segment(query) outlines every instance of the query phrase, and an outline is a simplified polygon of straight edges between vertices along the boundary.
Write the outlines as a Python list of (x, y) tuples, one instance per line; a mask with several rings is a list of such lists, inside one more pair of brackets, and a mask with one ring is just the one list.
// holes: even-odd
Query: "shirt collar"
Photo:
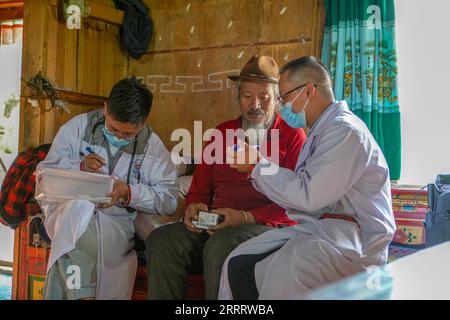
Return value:
[(338, 109), (346, 109), (347, 105), (345, 101), (334, 101), (333, 103), (329, 105), (319, 117), (311, 128), (310, 128), (308, 136), (324, 121), (334, 114), (334, 112)]

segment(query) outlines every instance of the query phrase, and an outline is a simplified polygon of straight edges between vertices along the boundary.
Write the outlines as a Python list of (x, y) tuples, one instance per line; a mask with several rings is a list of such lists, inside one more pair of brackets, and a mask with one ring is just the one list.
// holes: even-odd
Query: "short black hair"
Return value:
[(149, 89), (146, 88), (144, 84), (137, 80), (136, 77), (132, 77), (123, 79), (116, 83), (113, 87), (107, 101), (107, 112), (116, 120), (120, 122), (127, 123), (140, 124), (144, 123), (149, 116), (152, 104), (153, 96)]
[(328, 70), (321, 60), (315, 57), (311, 56), (305, 56), (293, 60), (284, 65), (280, 70), (280, 75), (288, 71), (288, 79), (293, 83), (297, 84), (301, 82), (307, 82), (313, 84), (318, 88), (319, 92), (330, 94), (329, 90), (332, 90), (332, 81)]
[(304, 56), (290, 61), (283, 66), (282, 66), (280, 70), (280, 74), (286, 72), (287, 70), (291, 70), (296, 71), (303, 68), (308, 67), (316, 67), (314, 68), (321, 67), (330, 77), (330, 74), (327, 67), (325, 66), (321, 60), (316, 57), (312, 56)]

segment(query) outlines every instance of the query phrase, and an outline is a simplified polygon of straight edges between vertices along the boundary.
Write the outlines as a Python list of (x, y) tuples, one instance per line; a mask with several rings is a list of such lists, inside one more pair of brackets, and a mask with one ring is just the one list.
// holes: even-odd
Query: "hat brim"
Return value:
[(251, 81), (255, 82), (270, 83), (278, 84), (278, 80), (276, 79), (264, 78), (254, 77), (242, 75), (229, 75), (228, 78), (229, 79), (233, 81), (235, 81), (239, 79)]

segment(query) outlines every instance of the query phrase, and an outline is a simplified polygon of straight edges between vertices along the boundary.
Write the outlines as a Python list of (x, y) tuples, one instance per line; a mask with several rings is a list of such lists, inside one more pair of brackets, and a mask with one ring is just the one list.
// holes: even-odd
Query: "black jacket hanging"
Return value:
[(131, 57), (137, 60), (147, 51), (153, 30), (153, 23), (149, 15), (147, 6), (140, 0), (114, 0), (116, 8), (124, 11), (124, 16), (121, 28), (120, 29), (121, 44), (123, 49), (127, 51)]

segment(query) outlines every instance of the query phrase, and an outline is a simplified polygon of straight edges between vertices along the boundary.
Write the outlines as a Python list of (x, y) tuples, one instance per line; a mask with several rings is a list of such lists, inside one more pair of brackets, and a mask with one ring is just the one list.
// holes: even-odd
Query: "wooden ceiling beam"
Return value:
[[(91, 10), (91, 15), (87, 18), (90, 18), (114, 25), (121, 25), (123, 20), (123, 15), (124, 15), (123, 11), (110, 7), (90, 1), (86, 0), (86, 4)], [(56, 7), (58, 3), (58, 0), (51, 0), (50, 3), (51, 5)]]
[(109, 7), (90, 1), (88, 1), (88, 5), (91, 9), (91, 13), (90, 17), (101, 21), (107, 23), (117, 25), (122, 25), (123, 18), (124, 14), (123, 11), (119, 10)]
[(81, 104), (91, 105), (102, 106), (107, 101), (107, 97), (98, 96), (86, 94), (83, 94), (71, 91), (60, 89), (56, 89), (57, 94), (60, 99), (67, 102), (71, 102)]
[(9, 0), (5, 1), (0, 0), (0, 9), (9, 8), (23, 8), (23, 1), (14, 0), (14, 1)]
[(18, 19), (22, 19), (23, 17), (23, 7), (14, 7), (16, 8), (11, 8), (7, 9), (3, 8), (4, 9), (0, 9), (0, 21), (13, 20)]

